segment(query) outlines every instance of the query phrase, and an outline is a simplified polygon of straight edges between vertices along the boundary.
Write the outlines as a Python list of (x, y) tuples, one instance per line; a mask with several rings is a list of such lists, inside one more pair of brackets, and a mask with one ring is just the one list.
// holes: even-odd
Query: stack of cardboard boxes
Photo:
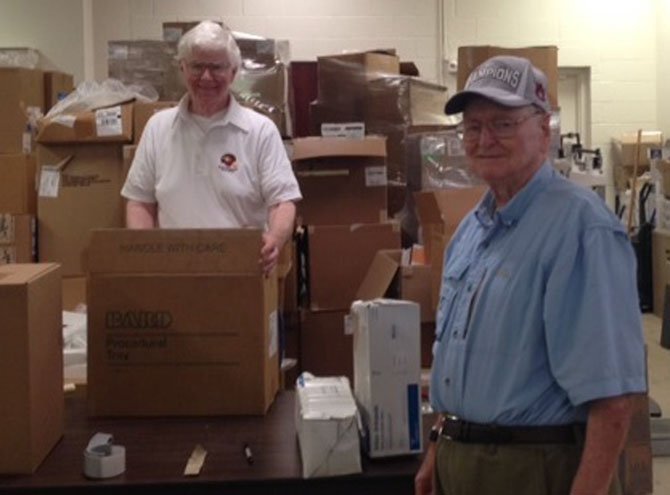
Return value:
[(398, 225), (387, 221), (386, 170), (386, 150), (384, 137), (368, 137), (361, 139), (324, 138), (313, 137), (293, 140), (292, 152), (294, 168), (304, 199), (298, 205), (298, 222), (305, 227), (307, 238), (306, 269), (309, 298), (301, 321), (301, 368), (316, 375), (345, 375), (352, 379), (353, 363), (352, 337), (344, 334), (343, 318), (355, 298), (357, 290), (376, 252), (381, 249), (396, 249), (400, 247), (400, 236)]
[[(17, 66), (0, 68), (0, 106), (3, 110), (3, 117), (0, 123), (0, 264), (16, 262), (28, 262), (36, 260), (35, 224), (36, 206), (36, 167), (33, 138), (37, 119), (57, 101), (73, 89), (73, 80), (71, 75), (56, 71), (44, 71), (38, 68)], [(18, 57), (18, 63), (27, 57)]]

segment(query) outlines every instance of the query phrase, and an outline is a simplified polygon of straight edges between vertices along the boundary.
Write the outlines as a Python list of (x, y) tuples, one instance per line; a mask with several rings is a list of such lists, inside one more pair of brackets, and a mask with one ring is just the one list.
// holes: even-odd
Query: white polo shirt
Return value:
[(281, 202), (301, 199), (299, 187), (277, 129), (269, 119), (249, 109), (240, 106), (233, 97), (227, 111), (203, 128), (202, 119), (198, 120), (188, 110), (188, 95), (184, 95), (178, 106), (158, 112), (151, 117), (145, 128), (121, 194), (128, 199), (158, 205), (158, 225), (163, 228), (213, 228), (266, 227), (269, 207)]

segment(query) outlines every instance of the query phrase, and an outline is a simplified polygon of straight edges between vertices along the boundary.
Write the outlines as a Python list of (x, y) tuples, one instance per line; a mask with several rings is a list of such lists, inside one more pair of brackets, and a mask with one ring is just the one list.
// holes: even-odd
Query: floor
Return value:
[[(670, 418), (670, 350), (662, 348), (660, 344), (661, 326), (661, 319), (651, 314), (644, 314), (643, 319), (646, 340), (648, 347), (648, 364), (650, 396), (659, 404), (663, 413), (663, 418)], [(670, 495), (670, 456), (666, 457), (653, 457), (654, 495)]]

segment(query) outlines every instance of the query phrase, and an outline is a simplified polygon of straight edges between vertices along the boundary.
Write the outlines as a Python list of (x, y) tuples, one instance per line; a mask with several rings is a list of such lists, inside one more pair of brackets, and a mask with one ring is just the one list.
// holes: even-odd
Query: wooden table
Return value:
[[(85, 392), (79, 389), (66, 395), (66, 423), (64, 436), (34, 474), (25, 476), (0, 476), (0, 493), (52, 494), (101, 493), (145, 494), (149, 493), (172, 494), (292, 494), (315, 493), (319, 495), (342, 494), (413, 494), (413, 478), (420, 464), (421, 456), (409, 456), (377, 460), (363, 459), (363, 474), (304, 480), (301, 475), (301, 464), (293, 418), (295, 393), (291, 391), (281, 391), (266, 416), (211, 417), (203, 418), (87, 418)], [(126, 447), (126, 472), (115, 479), (89, 480), (82, 475), (83, 452), (90, 438), (97, 432), (112, 433), (115, 443)], [(188, 478), (182, 475), (186, 463), (194, 446), (201, 443), (208, 452), (200, 477)], [(250, 444), (255, 462), (249, 466), (243, 454), (244, 443)]]

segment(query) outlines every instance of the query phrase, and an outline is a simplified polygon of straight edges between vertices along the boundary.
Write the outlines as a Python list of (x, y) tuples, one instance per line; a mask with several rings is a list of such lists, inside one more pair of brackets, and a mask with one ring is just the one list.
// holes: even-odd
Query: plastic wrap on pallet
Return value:
[(430, 190), (460, 187), (470, 187), (482, 184), (481, 180), (471, 172), (466, 159), (462, 141), (458, 134), (458, 130), (454, 129), (445, 132), (426, 135), (422, 135), (420, 144), (421, 164), (421, 190)]
[(389, 124), (413, 126), (426, 125), (452, 125), (455, 119), (444, 114), (444, 108), (449, 95), (446, 87), (414, 77), (398, 75), (391, 76), (387, 75), (369, 81), (365, 89), (364, 112), (364, 119), (369, 126), (376, 127)]
[(243, 66), (238, 73), (232, 87), (232, 91), (240, 104), (253, 109), (271, 119), (276, 125), (281, 135), (287, 137), (292, 135), (291, 106), (292, 99), (289, 76), (289, 66), (283, 62), (277, 60), (274, 64), (265, 68), (249, 69)]
[(158, 93), (160, 101), (177, 101), (186, 91), (176, 58), (176, 43), (157, 40), (121, 40), (108, 42), (108, 74), (110, 78), (117, 79), (126, 84), (144, 85), (153, 87)]
[(58, 70), (53, 62), (37, 49), (23, 47), (11, 48), (0, 48), (0, 67), (11, 67), (31, 69), (38, 69), (46, 71)]

